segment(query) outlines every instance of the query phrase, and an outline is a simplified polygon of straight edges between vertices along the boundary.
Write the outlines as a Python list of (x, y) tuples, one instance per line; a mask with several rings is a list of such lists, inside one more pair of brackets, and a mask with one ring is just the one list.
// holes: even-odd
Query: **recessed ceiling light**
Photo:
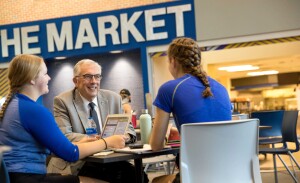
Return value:
[(60, 57), (54, 57), (54, 59), (59, 60), (66, 59), (68, 57), (62, 57), (64, 56)]
[(250, 72), (246, 74), (250, 76), (254, 76), (267, 75), (278, 74), (279, 72), (275, 70), (269, 70), (267, 71), (254, 72)]
[(250, 65), (238, 65), (240, 66), (235, 66), (221, 67), (217, 69), (220, 70), (224, 70), (228, 72), (233, 72), (244, 71), (251, 70), (255, 70), (259, 69), (259, 67)]
[(115, 54), (118, 53), (122, 53), (122, 50), (113, 50), (115, 51), (111, 51), (109, 52)]

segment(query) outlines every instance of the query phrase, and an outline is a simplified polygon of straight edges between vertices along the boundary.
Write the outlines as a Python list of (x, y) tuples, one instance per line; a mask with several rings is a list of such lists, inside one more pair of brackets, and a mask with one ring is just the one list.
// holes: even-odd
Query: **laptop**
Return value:
[(106, 119), (103, 130), (102, 131), (101, 138), (105, 138), (114, 135), (124, 135), (131, 120), (131, 115), (125, 114), (109, 114)]

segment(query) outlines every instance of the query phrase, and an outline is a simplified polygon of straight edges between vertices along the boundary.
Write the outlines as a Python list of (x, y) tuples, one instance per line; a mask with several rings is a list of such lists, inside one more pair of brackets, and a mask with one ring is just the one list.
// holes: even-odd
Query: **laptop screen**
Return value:
[(114, 135), (124, 135), (127, 129), (127, 127), (130, 121), (130, 115), (122, 114), (111, 114), (107, 116), (104, 128), (103, 129), (101, 136), (103, 138), (108, 137)]

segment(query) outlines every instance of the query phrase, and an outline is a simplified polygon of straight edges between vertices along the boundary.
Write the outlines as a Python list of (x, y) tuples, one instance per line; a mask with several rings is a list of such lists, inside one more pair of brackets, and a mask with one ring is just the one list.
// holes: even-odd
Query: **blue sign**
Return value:
[(39, 55), (46, 59), (62, 56), (72, 56), (93, 54), (117, 50), (123, 50), (151, 46), (167, 44), (174, 38), (183, 36), (195, 38), (195, 28), (194, 9), (192, 1), (178, 1), (134, 8), (76, 16), (62, 18), (0, 26), (0, 62), (6, 62), (11, 60), (15, 55), (22, 54), (34, 54)]

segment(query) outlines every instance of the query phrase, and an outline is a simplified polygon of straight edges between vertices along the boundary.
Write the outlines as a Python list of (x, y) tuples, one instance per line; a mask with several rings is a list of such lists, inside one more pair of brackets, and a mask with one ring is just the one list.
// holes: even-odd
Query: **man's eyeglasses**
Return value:
[(93, 78), (93, 76), (96, 81), (100, 81), (102, 79), (102, 75), (100, 74), (94, 74), (96, 75), (88, 74), (83, 74), (85, 75), (75, 76), (78, 77), (83, 77), (83, 79), (85, 79), (87, 81), (91, 81)]

